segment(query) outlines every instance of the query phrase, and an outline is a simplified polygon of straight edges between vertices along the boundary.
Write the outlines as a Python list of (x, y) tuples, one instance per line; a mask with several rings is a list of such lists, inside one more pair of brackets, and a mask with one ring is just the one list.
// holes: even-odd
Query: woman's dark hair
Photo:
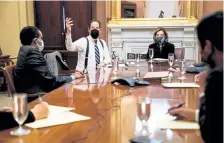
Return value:
[(31, 45), (32, 42), (34, 38), (38, 38), (40, 36), (39, 33), (40, 30), (36, 27), (32, 26), (27, 26), (23, 28), (20, 33), (20, 40), (23, 46), (24, 45)]
[(156, 36), (157, 32), (162, 31), (164, 32), (165, 38), (165, 42), (168, 42), (168, 34), (165, 28), (161, 27), (158, 27), (155, 31), (153, 35), (153, 39), (155, 43), (156, 41)]

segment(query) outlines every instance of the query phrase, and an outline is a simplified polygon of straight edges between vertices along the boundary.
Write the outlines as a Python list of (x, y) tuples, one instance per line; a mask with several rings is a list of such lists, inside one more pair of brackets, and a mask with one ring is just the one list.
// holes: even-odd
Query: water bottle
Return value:
[(118, 57), (114, 57), (116, 58), (112, 59), (112, 68), (114, 72), (117, 72), (119, 68), (119, 58)]

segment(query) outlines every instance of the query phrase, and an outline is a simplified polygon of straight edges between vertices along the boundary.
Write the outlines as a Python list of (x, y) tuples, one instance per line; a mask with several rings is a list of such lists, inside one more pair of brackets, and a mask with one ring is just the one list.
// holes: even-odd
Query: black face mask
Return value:
[(211, 67), (209, 68), (213, 68), (212, 69), (216, 67), (215, 61), (213, 60), (212, 56), (214, 52), (214, 47), (212, 47), (212, 52), (208, 57), (206, 60), (203, 56), (202, 58), (202, 62), (203, 61), (209, 65)]
[(97, 39), (99, 35), (99, 31), (95, 29), (93, 29), (92, 31), (91, 29), (91, 34), (90, 34), (93, 39)]

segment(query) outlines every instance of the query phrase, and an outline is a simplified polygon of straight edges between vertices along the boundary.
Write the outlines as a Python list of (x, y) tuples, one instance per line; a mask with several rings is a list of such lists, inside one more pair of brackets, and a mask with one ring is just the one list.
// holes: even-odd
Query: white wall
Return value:
[(159, 0), (155, 1), (156, 0), (150, 0), (146, 1), (146, 4), (145, 17), (150, 18), (158, 18), (159, 15), (161, 10), (164, 12), (164, 18), (170, 18), (174, 15), (178, 16), (177, 15), (178, 9), (178, 1), (176, 0), (171, 0), (173, 1), (169, 0), (163, 1)]

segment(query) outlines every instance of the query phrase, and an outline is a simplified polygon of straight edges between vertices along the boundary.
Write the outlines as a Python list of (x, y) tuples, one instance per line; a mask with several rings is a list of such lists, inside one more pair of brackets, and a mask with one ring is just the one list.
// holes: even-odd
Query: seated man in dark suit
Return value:
[[(26, 119), (25, 123), (33, 122), (33, 121), (45, 118), (48, 116), (49, 112), (49, 108), (47, 103), (45, 102), (41, 102), (41, 103), (34, 106), (35, 107), (31, 109), (28, 113), (27, 119)], [(12, 111), (13, 109), (9, 107), (4, 107), (6, 108), (0, 108), (0, 120), (1, 118), (0, 127), (0, 131), (5, 129), (12, 128), (18, 126), (18, 124), (15, 120), (13, 116)]]
[(41, 32), (38, 28), (31, 26), (27, 26), (22, 29), (20, 33), (20, 40), (23, 46), (20, 48), (17, 60), (16, 66), (13, 73), (14, 77), (14, 81), (15, 87), (17, 92), (21, 92), (30, 94), (44, 92), (49, 92), (57, 88), (66, 83), (70, 82), (75, 79), (75, 75), (67, 76), (56, 76), (51, 73), (47, 64), (41, 52), (44, 48), (44, 44), (42, 39), (43, 37)]

